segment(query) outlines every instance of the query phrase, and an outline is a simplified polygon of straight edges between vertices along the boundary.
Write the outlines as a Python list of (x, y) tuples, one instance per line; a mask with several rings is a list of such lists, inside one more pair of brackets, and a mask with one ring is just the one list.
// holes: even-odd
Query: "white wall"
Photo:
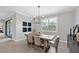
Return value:
[(58, 15), (58, 33), (60, 37), (61, 40), (63, 41), (67, 41), (67, 34), (71, 33), (70, 32), (70, 28), (72, 28), (74, 24), (75, 18), (75, 11), (69, 11), (71, 12), (66, 12), (62, 14)]
[(0, 27), (2, 31), (2, 29), (3, 23), (0, 22)]
[(31, 22), (31, 19), (26, 16), (16, 13), (16, 40), (19, 40), (26, 39), (26, 36), (24, 35), (23, 28), (23, 21), (27, 22)]
[(3, 23), (3, 32), (5, 35), (5, 23)]
[(75, 25), (78, 24), (79, 24), (79, 6), (76, 10), (75, 16), (76, 14), (75, 18), (76, 16), (75, 21)]
[(12, 28), (11, 26), (12, 30), (12, 40), (15, 40), (16, 38), (16, 12), (13, 16), (12, 14), (11, 20), (12, 18)]

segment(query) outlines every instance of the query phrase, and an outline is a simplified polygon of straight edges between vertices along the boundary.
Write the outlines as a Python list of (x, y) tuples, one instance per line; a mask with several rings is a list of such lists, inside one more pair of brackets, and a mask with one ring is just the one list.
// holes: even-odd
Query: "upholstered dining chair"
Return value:
[(34, 42), (33, 38), (33, 34), (31, 33), (29, 33), (27, 37), (27, 40), (29, 44), (33, 44)]
[(40, 37), (35, 35), (34, 38), (34, 44), (37, 46), (41, 46), (41, 42)]
[(55, 48), (56, 54), (58, 52), (58, 48), (59, 40), (59, 36), (56, 36), (53, 40), (48, 42), (48, 45)]

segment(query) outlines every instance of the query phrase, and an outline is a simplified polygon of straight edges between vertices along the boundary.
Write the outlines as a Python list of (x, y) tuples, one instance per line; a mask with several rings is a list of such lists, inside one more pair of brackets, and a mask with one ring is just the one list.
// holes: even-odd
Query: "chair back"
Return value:
[(55, 48), (56, 52), (58, 51), (58, 47), (59, 41), (59, 36), (57, 36), (51, 41), (49, 41), (49, 45)]
[(39, 37), (38, 36), (34, 36), (34, 41), (35, 45), (40, 46), (41, 45), (41, 41)]
[(57, 46), (58, 46), (59, 42), (59, 36), (56, 36), (53, 41), (54, 41), (54, 45)]
[(28, 41), (29, 43), (33, 43), (33, 37), (31, 33), (29, 34), (28, 35)]

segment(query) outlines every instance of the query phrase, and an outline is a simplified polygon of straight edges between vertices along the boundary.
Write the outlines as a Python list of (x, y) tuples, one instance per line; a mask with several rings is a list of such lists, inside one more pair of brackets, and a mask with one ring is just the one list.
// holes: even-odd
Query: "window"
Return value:
[(50, 32), (55, 31), (57, 31), (57, 17), (52, 17), (54, 18), (49, 18), (41, 19), (41, 27), (42, 31), (52, 31)]
[(31, 32), (31, 22), (23, 22), (23, 32)]

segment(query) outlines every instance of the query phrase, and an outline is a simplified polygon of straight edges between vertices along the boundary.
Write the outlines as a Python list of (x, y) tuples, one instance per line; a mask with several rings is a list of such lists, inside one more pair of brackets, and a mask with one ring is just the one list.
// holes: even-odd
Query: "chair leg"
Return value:
[(57, 54), (58, 50), (58, 47), (57, 46), (55, 48)]

